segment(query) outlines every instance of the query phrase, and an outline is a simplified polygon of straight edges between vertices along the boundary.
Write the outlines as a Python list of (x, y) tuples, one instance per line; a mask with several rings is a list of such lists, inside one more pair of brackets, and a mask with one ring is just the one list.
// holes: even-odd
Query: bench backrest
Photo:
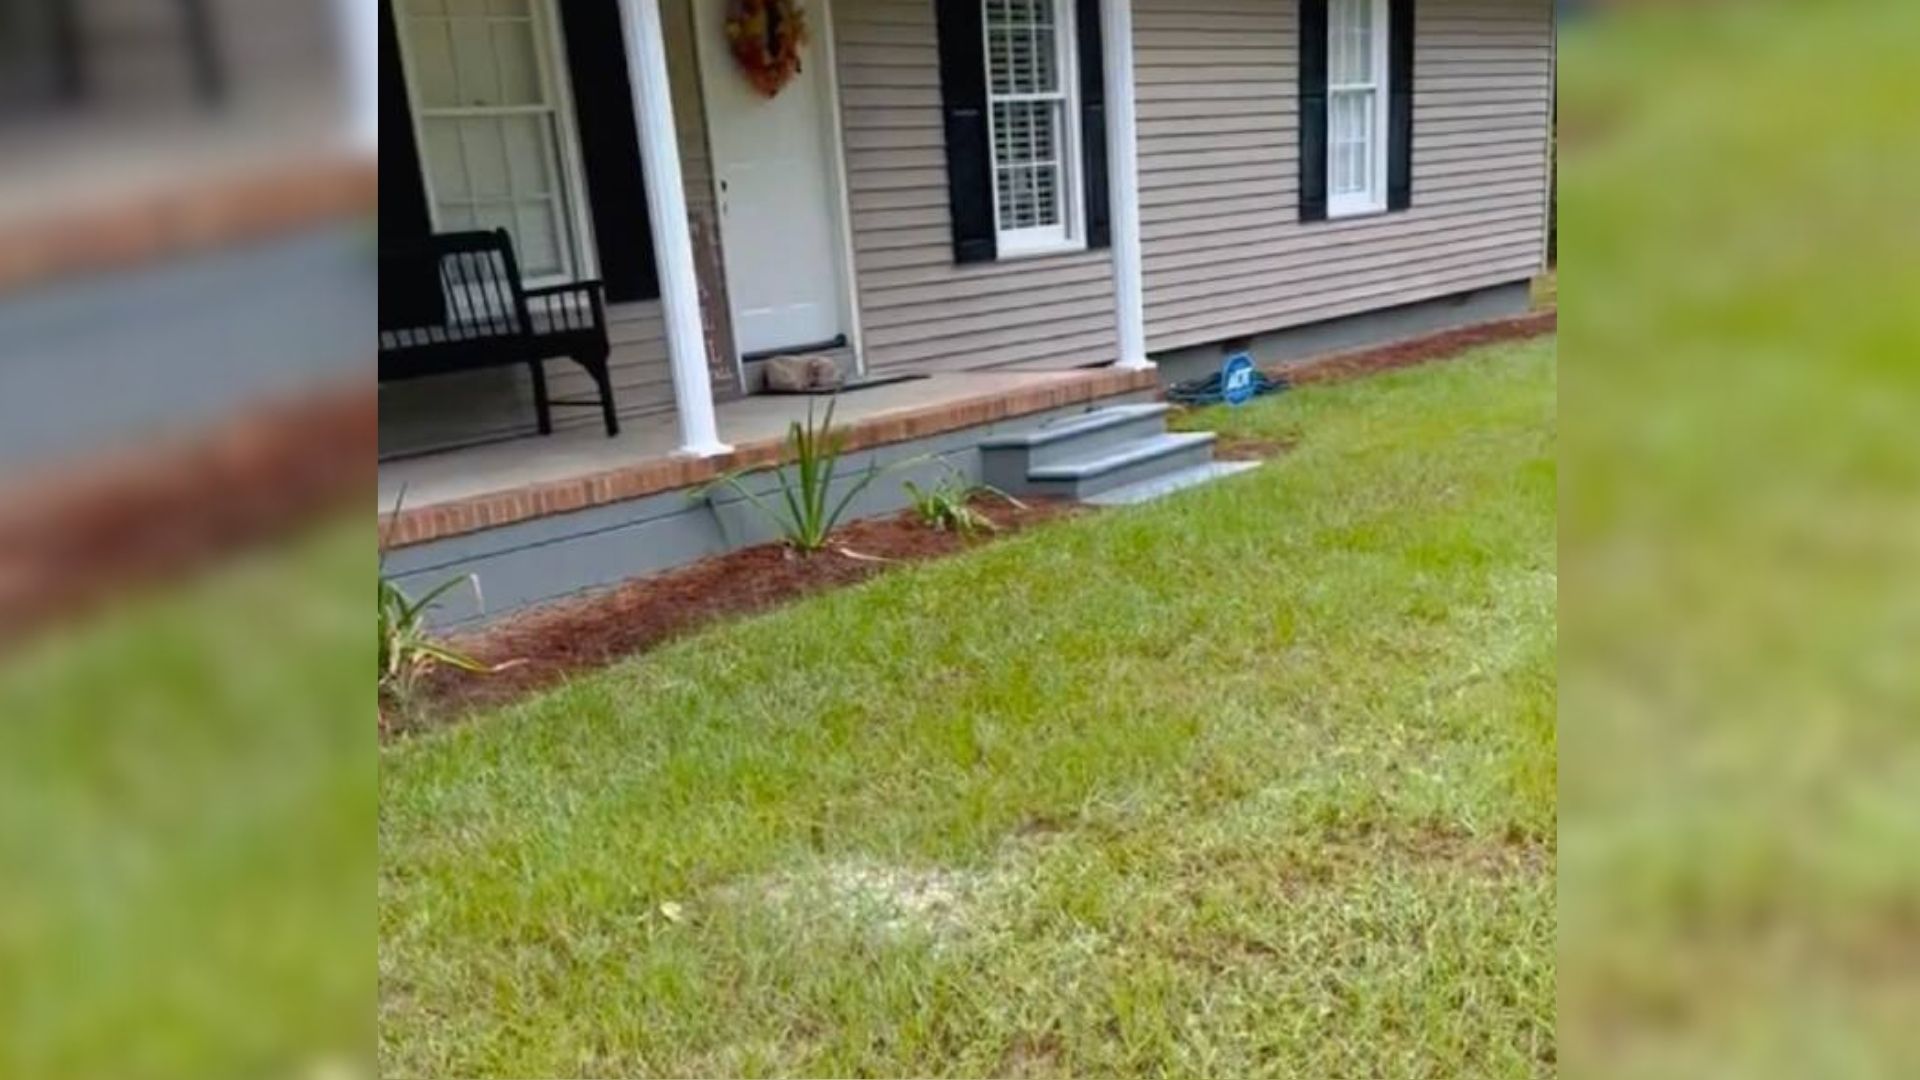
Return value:
[(503, 230), (434, 234), (416, 245), (381, 250), (379, 262), (382, 287), (379, 326), (382, 348), (451, 344), (526, 335), (531, 327), (526, 298), (509, 235)]

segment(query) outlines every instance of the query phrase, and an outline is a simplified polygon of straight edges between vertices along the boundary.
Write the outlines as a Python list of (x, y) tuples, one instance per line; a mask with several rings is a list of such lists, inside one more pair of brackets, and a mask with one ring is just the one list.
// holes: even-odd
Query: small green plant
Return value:
[[(831, 491), (839, 478), (839, 463), (844, 447), (844, 434), (833, 429), (834, 403), (830, 402), (823, 419), (817, 422), (810, 402), (805, 423), (794, 421), (789, 428), (788, 440), (791, 462), (787, 468), (769, 467), (725, 475), (698, 490), (697, 497), (710, 499), (714, 488), (723, 486), (733, 489), (780, 532), (786, 545), (804, 556), (822, 551), (851, 503), (886, 471), (876, 463), (854, 479), (836, 501)], [(761, 497), (748, 486), (745, 479), (769, 470), (773, 470), (780, 486), (778, 502)]]
[[(446, 580), (415, 601), (383, 572), (387, 533), (381, 539), (382, 554), (377, 572), (378, 692), (402, 704), (410, 700), (421, 679), (436, 666), (442, 665), (476, 673), (488, 673), (498, 670), (440, 642), (427, 628), (426, 615), (441, 597), (462, 584), (471, 585), (477, 600), (481, 595), (477, 577), (471, 574)], [(398, 518), (405, 493), (403, 488), (396, 498), (390, 523)]]
[(437, 666), (443, 665), (475, 673), (488, 673), (494, 668), (440, 642), (426, 629), (426, 614), (442, 595), (463, 584), (472, 584), (478, 596), (478, 581), (470, 575), (447, 580), (417, 600), (411, 599), (393, 582), (382, 575), (378, 582), (378, 637), (379, 689), (397, 701), (408, 702), (422, 677)]
[(971, 504), (978, 498), (984, 496), (998, 497), (1016, 508), (1025, 509), (1025, 504), (997, 488), (983, 483), (974, 483), (962, 470), (944, 461), (947, 472), (940, 480), (925, 488), (909, 480), (902, 484), (921, 523), (938, 531), (951, 531), (969, 539), (983, 532), (997, 532), (997, 525)]

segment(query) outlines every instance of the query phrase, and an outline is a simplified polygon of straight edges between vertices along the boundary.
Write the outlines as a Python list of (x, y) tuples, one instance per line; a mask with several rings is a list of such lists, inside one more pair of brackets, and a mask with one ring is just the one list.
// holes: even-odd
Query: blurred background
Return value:
[(371, 0), (0, 0), (0, 1076), (371, 1075), (376, 787), (372, 687), (363, 598), (374, 578), (374, 384), (375, 34)]
[(1560, 1062), (1573, 1076), (1920, 1076), (1920, 568), (1920, 21), (1912, 0), (1849, 0), (1820, 4), (1752, 0), (1565, 8), (1560, 24), (1561, 488)]

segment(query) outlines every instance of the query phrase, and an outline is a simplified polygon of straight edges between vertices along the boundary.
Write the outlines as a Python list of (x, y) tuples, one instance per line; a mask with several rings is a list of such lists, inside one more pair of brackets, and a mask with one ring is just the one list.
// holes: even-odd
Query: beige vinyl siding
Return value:
[(1302, 224), (1297, 214), (1297, 3), (1274, 0), (1134, 0), (1148, 346), (1156, 351), (1264, 332), (1525, 278), (1542, 265), (1547, 182), (1545, 149), (1551, 96), (1551, 0), (1416, 0), (1413, 208), (1382, 216)]
[(953, 263), (935, 19), (933, 0), (832, 0), (863, 347), (868, 368), (874, 372), (963, 370), (1012, 366), (1064, 368), (1113, 360), (1116, 355), (1110, 258), (1105, 250), (962, 266)]
[[(532, 433), (536, 430), (529, 376), (523, 368), (491, 370), (384, 385), (380, 388), (381, 454), (406, 453)], [(661, 306), (656, 299), (609, 306), (610, 367), (618, 411), (625, 418), (670, 411), (674, 405)], [(687, 0), (665, 0), (662, 9), (678, 139), (690, 216), (711, 221), (715, 212), (708, 147)], [(597, 388), (584, 370), (569, 360), (557, 359), (546, 363), (549, 391), (555, 399), (596, 400)], [(598, 409), (555, 407), (553, 414), (556, 430), (601, 425)], [(566, 0), (557, 0), (563, 19)]]
[[(340, 90), (336, 19), (331, 4), (304, 0), (211, 0), (206, 5), (221, 72), (230, 94), (257, 118), (264, 107), (293, 106), (296, 120), (330, 120), (337, 113)], [(183, 5), (173, 0), (61, 0), (72, 12), (87, 58), (89, 110), (174, 108), (194, 100), (193, 68), (184, 35)], [(7, 80), (25, 72), (52, 84), (53, 31), (46, 4), (8, 4), (5, 35), (0, 40), (0, 87), (32, 92), (27, 86), (7, 87)]]

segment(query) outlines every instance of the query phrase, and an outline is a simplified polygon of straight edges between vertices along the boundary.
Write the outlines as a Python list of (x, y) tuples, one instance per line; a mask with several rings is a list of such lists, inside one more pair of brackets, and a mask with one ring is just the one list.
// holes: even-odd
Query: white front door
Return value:
[(844, 335), (844, 291), (830, 90), (822, 0), (805, 3), (811, 42), (800, 72), (772, 99), (757, 92), (735, 60), (726, 37), (727, 0), (693, 0), (727, 280), (737, 348), (747, 354), (817, 345)]

